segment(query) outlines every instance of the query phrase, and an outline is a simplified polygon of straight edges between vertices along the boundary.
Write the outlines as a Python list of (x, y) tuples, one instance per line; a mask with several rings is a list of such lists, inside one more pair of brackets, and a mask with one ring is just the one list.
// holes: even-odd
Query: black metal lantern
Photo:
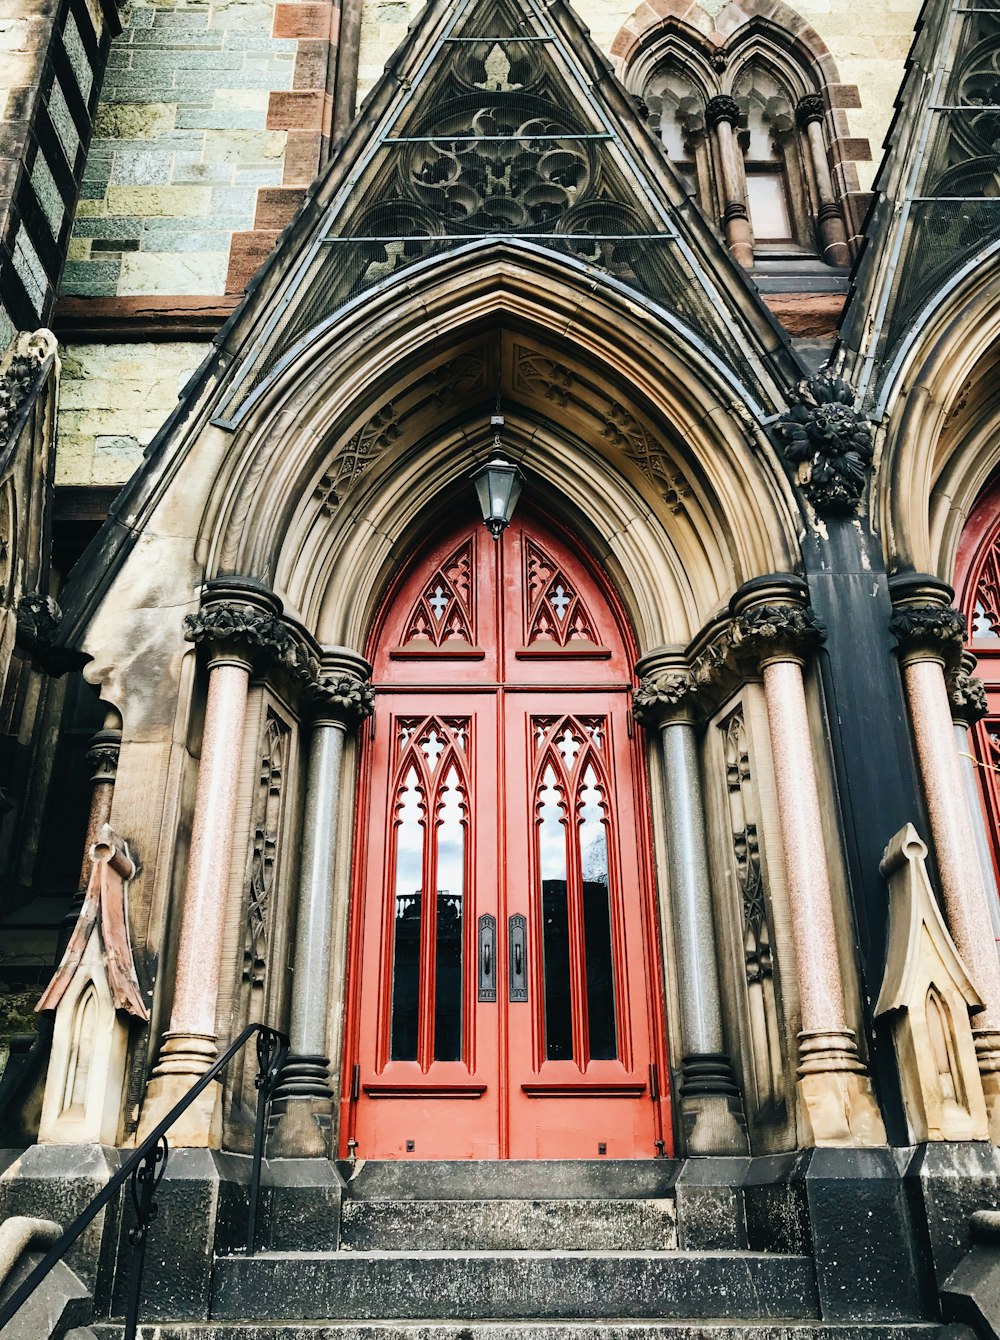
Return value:
[(493, 538), (497, 540), (510, 521), (521, 491), (523, 477), (517, 466), (503, 457), (500, 431), (504, 424), (504, 417), (498, 414), (491, 417), (491, 424), (495, 430), (492, 457), (471, 475), (478, 497), (484, 521)]

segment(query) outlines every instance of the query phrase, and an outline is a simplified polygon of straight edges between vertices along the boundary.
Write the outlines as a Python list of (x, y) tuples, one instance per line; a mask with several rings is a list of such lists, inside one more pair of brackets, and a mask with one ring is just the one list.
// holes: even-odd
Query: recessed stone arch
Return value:
[[(266, 579), (321, 642), (360, 644), (368, 612), (415, 530), (440, 501), (463, 489), (472, 464), (490, 444), (488, 422), (499, 392), (508, 421), (505, 440), (538, 490), (614, 568), (643, 645), (686, 640), (753, 574), (797, 567), (796, 504), (761, 424), (765, 408), (739, 388), (720, 360), (636, 303), (589, 292), (585, 305), (577, 288), (555, 270), (541, 278), (520, 258), (497, 262), (478, 270), (468, 267), (397, 302), (390, 320), (375, 304), (349, 328), (334, 322), (299, 347), (251, 409), (231, 445), (206, 508), (199, 547), (207, 559), (207, 576), (233, 571)], [(761, 368), (760, 394), (776, 395)]]
[(995, 430), (1000, 414), (1000, 314), (995, 298), (1000, 275), (1000, 247), (989, 258), (973, 266), (927, 304), (879, 397), (886, 425), (873, 502), (883, 534), (887, 565), (892, 570), (912, 568), (952, 581), (961, 531), (976, 500), (1000, 463), (1000, 447)]

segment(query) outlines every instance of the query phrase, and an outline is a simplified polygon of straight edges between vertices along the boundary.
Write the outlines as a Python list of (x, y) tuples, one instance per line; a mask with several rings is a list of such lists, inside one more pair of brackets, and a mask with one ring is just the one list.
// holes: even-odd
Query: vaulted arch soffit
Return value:
[(991, 253), (929, 301), (880, 393), (885, 435), (877, 466), (877, 487), (873, 496), (890, 570), (911, 567), (952, 581), (958, 546), (964, 524), (976, 500), (1000, 463), (1000, 311), (995, 298), (1000, 279), (1000, 247)]
[(520, 458), (536, 496), (584, 534), (616, 575), (643, 646), (688, 639), (714, 614), (739, 583), (758, 573), (797, 567), (798, 512), (789, 485), (760, 426), (761, 408), (746, 400), (718, 362), (631, 302), (613, 302), (560, 280), (555, 266), (543, 278), (522, 263), (494, 259), (478, 273), (452, 264), (455, 274), (386, 308), (373, 301), (364, 320), (330, 322), (286, 358), (235, 433), (205, 513), (200, 542), (209, 573), (238, 572), (264, 577), (322, 642), (359, 645), (374, 605), (419, 531), (458, 492), (468, 505), (467, 475), (489, 446), (489, 419), (498, 395), (508, 420), (504, 443)]

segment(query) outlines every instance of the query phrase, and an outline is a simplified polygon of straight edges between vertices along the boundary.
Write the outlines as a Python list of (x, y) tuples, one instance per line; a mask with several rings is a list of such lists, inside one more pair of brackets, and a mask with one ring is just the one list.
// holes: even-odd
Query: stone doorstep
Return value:
[(465, 1200), (383, 1201), (345, 1199), (342, 1204), (340, 1250), (407, 1250), (417, 1246), (424, 1250), (486, 1249), (491, 1250), (674, 1250), (677, 1246), (676, 1209), (674, 1199), (587, 1199), (469, 1201)]
[(376, 1316), (406, 1320), (430, 1319), (593, 1320), (611, 1318), (696, 1320), (738, 1316), (748, 1319), (788, 1318), (817, 1320), (818, 1304), (813, 1263), (808, 1257), (741, 1252), (547, 1252), (519, 1251), (410, 1252), (262, 1253), (253, 1258), (223, 1257), (215, 1261), (211, 1311), (218, 1320), (366, 1320)]
[(355, 1165), (342, 1161), (336, 1165), (343, 1179), (345, 1200), (402, 1201), (510, 1200), (523, 1199), (538, 1201), (565, 1199), (652, 1199), (671, 1196), (684, 1162), (675, 1159), (530, 1161), (508, 1160), (485, 1161), (407, 1160), (361, 1160)]
[[(942, 1329), (938, 1323), (910, 1323), (831, 1326), (820, 1322), (732, 1323), (615, 1320), (595, 1322), (552, 1321), (548, 1322), (488, 1321), (417, 1322), (382, 1321), (356, 1322), (225, 1323), (209, 1322), (174, 1325), (140, 1325), (137, 1340), (665, 1340), (670, 1336), (680, 1340), (936, 1340)], [(103, 1322), (67, 1336), (65, 1340), (120, 1340), (121, 1326)], [(970, 1331), (967, 1340), (976, 1340)]]

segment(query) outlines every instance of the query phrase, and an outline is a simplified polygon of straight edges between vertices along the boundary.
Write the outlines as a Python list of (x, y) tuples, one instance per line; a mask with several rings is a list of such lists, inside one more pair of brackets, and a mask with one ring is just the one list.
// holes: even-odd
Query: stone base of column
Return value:
[(693, 1156), (746, 1154), (750, 1149), (741, 1095), (734, 1077), (729, 1057), (724, 1054), (690, 1054), (682, 1060), (679, 1104), (686, 1155)]
[(803, 1143), (812, 1146), (841, 1147), (879, 1147), (887, 1144), (885, 1129), (867, 1072), (858, 1054), (854, 1033), (850, 1030), (804, 1031), (799, 1034), (799, 1059), (797, 1088), (806, 1129), (803, 1133)]
[(973, 1029), (973, 1035), (979, 1072), (982, 1081), (987, 1113), (988, 1137), (992, 1144), (1000, 1146), (1000, 1033), (992, 1029)]
[(333, 1131), (333, 1099), (329, 1082), (329, 1060), (322, 1055), (302, 1056), (292, 1054), (285, 1063), (272, 1105), (272, 1118), (268, 1141), (269, 1158), (330, 1157)]
[[(218, 1057), (216, 1035), (167, 1032), (164, 1036), (164, 1045), (147, 1087), (136, 1140), (138, 1144), (191, 1089)], [(171, 1147), (219, 1148), (222, 1141), (222, 1085), (214, 1081), (181, 1115), (169, 1129), (168, 1137)]]

